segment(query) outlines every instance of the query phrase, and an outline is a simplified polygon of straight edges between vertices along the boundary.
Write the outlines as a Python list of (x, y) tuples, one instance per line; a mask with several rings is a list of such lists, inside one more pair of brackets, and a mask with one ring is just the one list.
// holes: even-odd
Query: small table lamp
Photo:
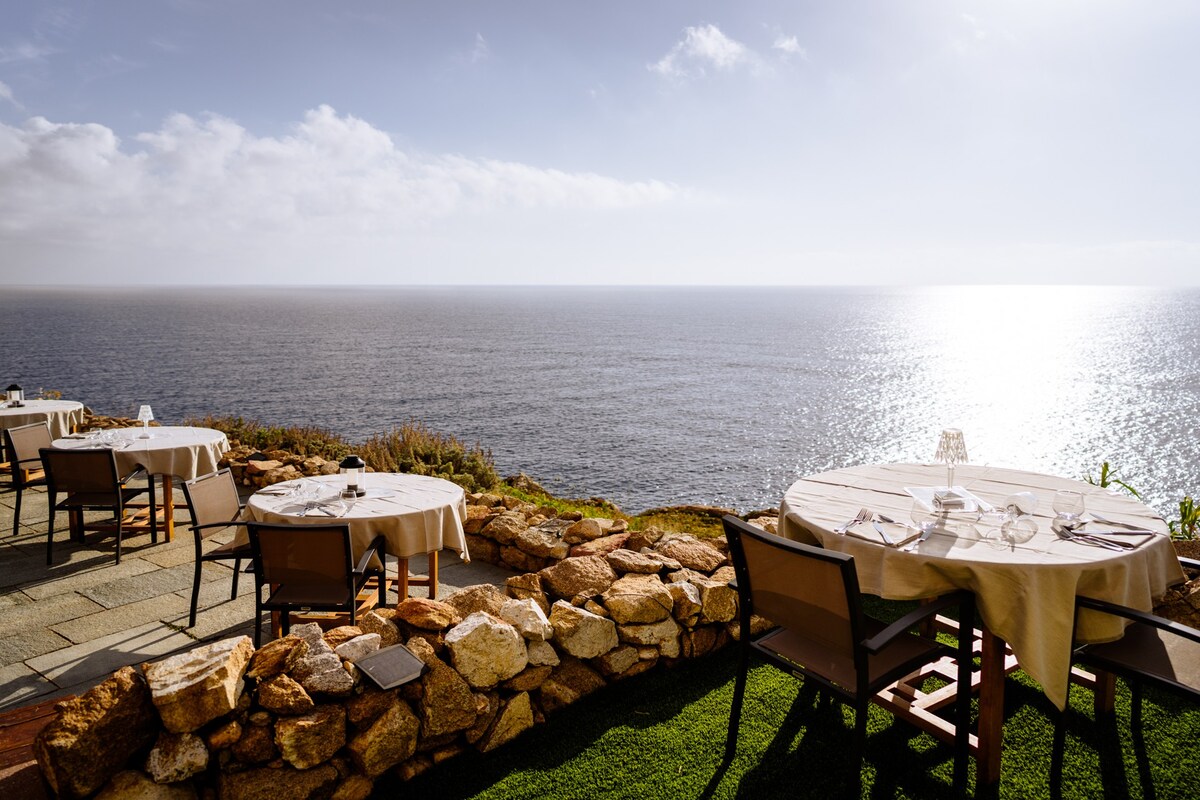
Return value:
[(968, 457), (962, 430), (955, 428), (949, 428), (942, 431), (934, 457), (936, 461), (947, 464), (948, 470), (947, 488), (952, 489), (954, 485), (954, 468), (957, 463), (967, 463)]
[(137, 419), (143, 423), (143, 433), (137, 438), (147, 439), (151, 438), (148, 428), (148, 423), (154, 419), (154, 416), (150, 405), (141, 405), (138, 412)]
[(346, 492), (354, 492), (356, 497), (362, 497), (366, 493), (363, 488), (366, 466), (365, 462), (357, 455), (349, 455), (339, 463), (339, 471), (346, 476)]

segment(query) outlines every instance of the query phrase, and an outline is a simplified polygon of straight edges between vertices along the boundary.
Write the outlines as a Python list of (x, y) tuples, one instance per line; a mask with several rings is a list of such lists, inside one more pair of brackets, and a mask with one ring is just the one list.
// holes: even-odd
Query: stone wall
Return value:
[[(472, 548), (505, 561), (541, 559), (545, 565), (509, 579), (504, 589), (486, 585), (464, 588), (441, 601), (413, 598), (365, 614), (356, 626), (323, 631), (315, 624), (295, 627), (292, 634), (254, 651), (249, 637), (225, 640), (136, 669), (128, 666), (88, 693), (60, 705), (58, 717), (37, 737), (38, 764), (61, 797), (214, 797), (242, 800), (319, 797), (366, 798), (377, 779), (389, 773), (406, 780), (466, 750), (493, 751), (578, 699), (651, 669), (706, 655), (738, 636), (736, 593), (727, 585), (733, 573), (721, 544), (653, 531), (632, 533), (609, 521), (560, 519), (485, 494), (471, 498)], [(395, 643), (405, 643), (427, 666), (420, 679), (390, 691), (380, 690), (353, 665), (366, 654)]]

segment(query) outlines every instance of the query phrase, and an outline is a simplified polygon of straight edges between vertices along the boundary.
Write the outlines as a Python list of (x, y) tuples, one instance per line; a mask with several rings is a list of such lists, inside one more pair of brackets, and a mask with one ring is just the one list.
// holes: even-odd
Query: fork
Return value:
[(862, 506), (859, 510), (855, 518), (833, 530), (834, 534), (843, 535), (852, 527), (865, 521), (870, 516), (870, 512), (868, 508)]

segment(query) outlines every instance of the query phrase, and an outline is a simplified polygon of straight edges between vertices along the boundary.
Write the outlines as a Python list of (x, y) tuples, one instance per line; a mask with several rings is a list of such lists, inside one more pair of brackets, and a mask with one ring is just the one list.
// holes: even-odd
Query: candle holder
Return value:
[(948, 472), (947, 489), (952, 491), (954, 487), (954, 473), (955, 465), (959, 463), (967, 463), (968, 457), (962, 430), (955, 428), (947, 428), (942, 431), (934, 457), (936, 461), (947, 465)]
[(22, 388), (15, 383), (6, 388), (5, 396), (7, 404), (11, 407), (22, 407), (24, 404), (24, 394)]
[(366, 468), (365, 462), (358, 455), (349, 455), (339, 463), (339, 473), (346, 475), (346, 493), (353, 492), (356, 497), (362, 497), (366, 493), (363, 488)]

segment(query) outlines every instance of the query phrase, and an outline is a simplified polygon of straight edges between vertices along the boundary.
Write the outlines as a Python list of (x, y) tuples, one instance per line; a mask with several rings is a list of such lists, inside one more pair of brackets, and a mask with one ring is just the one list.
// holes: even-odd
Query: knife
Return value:
[(872, 524), (885, 543), (890, 546), (895, 546), (896, 542), (886, 533), (878, 520), (872, 520)]

